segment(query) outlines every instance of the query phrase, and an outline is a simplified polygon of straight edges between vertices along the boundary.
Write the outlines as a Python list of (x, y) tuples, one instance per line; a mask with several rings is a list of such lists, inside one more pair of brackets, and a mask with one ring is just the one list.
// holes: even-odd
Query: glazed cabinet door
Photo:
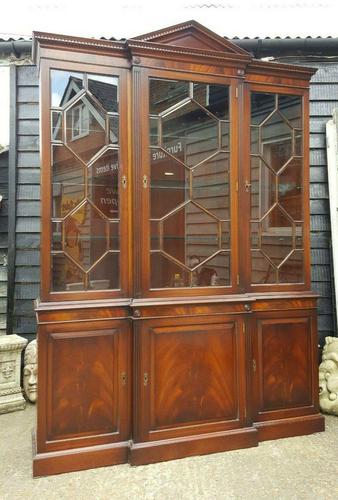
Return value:
[(138, 322), (135, 331), (137, 369), (135, 389), (135, 417), (134, 442), (175, 438), (234, 429), (245, 426), (246, 383), (245, 338), (243, 320), (234, 316), (213, 318), (200, 316), (193, 318), (152, 319)]
[(253, 321), (253, 385), (254, 391), (255, 421), (260, 422), (309, 414), (314, 412), (318, 395), (318, 378), (316, 358), (317, 337), (316, 318), (312, 310), (301, 311), (289, 312), (283, 315), (281, 311), (261, 313)]
[(101, 445), (124, 441), (129, 438), (130, 384), (130, 326), (128, 320), (100, 321), (87, 321), (85, 327), (80, 323), (39, 326), (39, 359), (41, 363), (39, 370), (45, 373), (45, 377), (41, 377), (39, 383), (39, 404), (44, 406), (39, 408), (38, 445), (40, 452), (43, 446), (46, 451)]

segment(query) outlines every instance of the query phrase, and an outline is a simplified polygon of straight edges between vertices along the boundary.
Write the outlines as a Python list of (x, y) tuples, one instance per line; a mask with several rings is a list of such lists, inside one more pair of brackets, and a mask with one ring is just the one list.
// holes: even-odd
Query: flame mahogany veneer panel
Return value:
[(277, 319), (263, 319), (258, 321), (258, 338), (261, 368), (260, 373), (261, 380), (260, 385), (260, 410), (264, 412), (310, 405), (312, 392), (312, 378), (311, 374), (312, 368), (311, 343), (311, 322), (309, 316), (299, 318)]
[(151, 363), (151, 378), (153, 382), (151, 394), (151, 426), (152, 430), (171, 427), (187, 423), (196, 423), (205, 421), (235, 419), (237, 415), (238, 402), (236, 364), (237, 359), (236, 344), (236, 326), (234, 322), (220, 324), (202, 325), (170, 326), (150, 329), (152, 358)]
[(48, 345), (48, 378), (50, 382), (48, 389), (48, 402), (51, 417), (48, 423), (48, 439), (52, 440), (111, 433), (117, 433), (119, 429), (118, 413), (119, 403), (118, 385), (119, 377), (119, 329), (112, 330), (54, 333), (50, 335)]

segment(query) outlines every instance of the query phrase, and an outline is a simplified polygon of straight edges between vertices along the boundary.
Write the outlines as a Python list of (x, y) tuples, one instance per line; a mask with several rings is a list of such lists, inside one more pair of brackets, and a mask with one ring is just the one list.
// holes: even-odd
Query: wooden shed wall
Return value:
[(8, 240), (8, 151), (1, 153), (0, 156), (0, 193), (3, 197), (0, 212), (0, 335), (6, 334), (7, 310), (7, 262)]
[[(33, 300), (39, 293), (40, 201), (39, 168), (39, 96), (37, 67), (33, 66), (18, 66), (17, 71), (17, 143), (18, 147), (17, 166), (17, 199), (15, 288), (14, 332), (31, 339), (36, 331), (36, 326), (33, 308)], [(335, 330), (333, 309), (330, 246), (330, 222), (327, 177), (325, 126), (327, 120), (331, 118), (332, 110), (338, 106), (338, 63), (316, 63), (292, 59), (294, 63), (319, 67), (311, 82), (310, 97), (310, 167), (311, 182), (310, 189), (312, 277), (312, 289), (320, 294), (318, 326), (321, 344), (327, 335), (332, 335)]]

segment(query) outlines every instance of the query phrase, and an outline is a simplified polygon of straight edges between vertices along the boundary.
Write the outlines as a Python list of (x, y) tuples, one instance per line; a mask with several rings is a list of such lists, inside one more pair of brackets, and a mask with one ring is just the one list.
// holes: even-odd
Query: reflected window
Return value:
[(214, 287), (231, 285), (230, 272), (230, 133), (229, 86), (211, 85), (191, 82), (150, 79), (150, 118), (149, 123), (151, 187), (150, 192), (150, 242), (151, 288)]

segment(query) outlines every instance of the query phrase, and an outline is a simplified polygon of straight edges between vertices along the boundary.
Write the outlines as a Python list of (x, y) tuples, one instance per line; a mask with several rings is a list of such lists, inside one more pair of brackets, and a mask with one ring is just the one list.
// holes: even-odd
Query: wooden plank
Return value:
[(40, 247), (40, 234), (35, 233), (29, 234), (23, 234), (19, 233), (18, 235), (17, 233), (17, 249), (39, 249)]
[(36, 65), (26, 65), (24, 66), (19, 66), (18, 69), (18, 84), (21, 85), (38, 85), (39, 82), (38, 69)]
[(311, 63), (314, 67), (318, 67), (318, 69), (311, 79), (311, 84), (322, 83), (336, 83), (338, 80), (338, 67), (336, 63), (331, 63), (327, 62), (322, 64), (318, 63)]
[(334, 330), (333, 320), (333, 316), (331, 315), (318, 315), (318, 330), (321, 331), (328, 331), (333, 332)]
[(318, 182), (322, 182), (327, 183), (327, 170), (326, 166), (311, 166), (310, 169), (310, 181), (311, 183)]
[(36, 152), (19, 152), (18, 154), (17, 165), (20, 169), (20, 167), (25, 168), (40, 168), (40, 153)]
[(40, 217), (17, 217), (16, 230), (17, 233), (39, 233), (40, 231)]
[(320, 148), (325, 149), (326, 147), (326, 137), (324, 133), (311, 133), (310, 136), (310, 148)]
[(310, 86), (310, 102), (315, 100), (319, 101), (332, 100), (337, 100), (338, 92), (338, 77), (335, 83), (312, 83)]
[(17, 99), (18, 103), (38, 103), (39, 101), (39, 87), (36, 85), (32, 86), (19, 86), (18, 88)]
[(39, 105), (35, 103), (19, 103), (18, 106), (18, 119), (38, 119), (39, 117)]
[(327, 118), (325, 117), (319, 117), (317, 118), (310, 118), (310, 132), (313, 133), (325, 133), (326, 124), (327, 122)]
[(310, 199), (329, 199), (328, 187), (326, 183), (311, 183), (310, 186)]
[(325, 150), (319, 149), (315, 150), (310, 150), (310, 163), (311, 167), (313, 165), (317, 166), (320, 165), (326, 165), (326, 154)]
[(15, 279), (16, 283), (40, 283), (40, 271), (39, 267), (28, 266), (26, 267), (18, 267), (16, 268), (16, 272)]
[(331, 118), (333, 110), (337, 107), (338, 103), (338, 100), (331, 100), (329, 101), (316, 101), (310, 102), (310, 117), (318, 117), (318, 116)]
[(325, 232), (310, 232), (311, 248), (314, 249), (325, 248), (329, 248), (331, 240), (331, 235), (329, 231)]
[(30, 120), (31, 119), (24, 120), (20, 119), (18, 123), (18, 135), (39, 135), (39, 121), (38, 119), (34, 119)]
[(311, 281), (331, 282), (331, 275), (329, 266), (326, 266), (316, 265), (311, 267)]
[(29, 135), (18, 136), (18, 151), (39, 151), (39, 136)]
[(332, 293), (331, 286), (330, 282), (312, 282), (312, 287), (313, 291), (317, 293), (322, 297), (331, 298)]
[(310, 217), (310, 227), (311, 231), (326, 231), (330, 232), (330, 219), (329, 215), (316, 215)]
[(330, 298), (324, 298), (320, 297), (318, 300), (318, 312), (321, 314), (331, 314), (332, 312), (332, 306), (333, 308), (332, 299)]
[(314, 200), (310, 200), (310, 211), (311, 215), (318, 215), (329, 214), (329, 201), (326, 199), (312, 199)]
[(18, 168), (17, 171), (17, 180), (18, 184), (40, 184), (40, 169), (30, 168)]
[(17, 204), (17, 215), (21, 217), (29, 217), (33, 216), (38, 217), (40, 216), (41, 205), (39, 201), (27, 201), (19, 200)]
[(17, 267), (20, 266), (39, 266), (40, 264), (40, 252), (36, 250), (32, 250), (31, 249), (27, 250), (17, 250), (16, 255), (16, 261), (15, 263)]
[(30, 299), (35, 300), (39, 295), (39, 285), (35, 284), (24, 284), (20, 283), (22, 284), (17, 284), (15, 288), (15, 298), (18, 299)]
[(16, 319), (14, 327), (14, 333), (18, 334), (19, 335), (24, 334), (35, 333), (37, 328), (36, 326), (36, 322), (35, 318), (29, 317), (16, 317)]
[(31, 299), (25, 300), (18, 300), (18, 298), (15, 302), (15, 307), (14, 309), (15, 315), (20, 316), (31, 316), (35, 315), (34, 307), (34, 303)]
[(18, 185), (17, 194), (17, 199), (20, 200), (40, 200), (40, 186), (38, 185)]

